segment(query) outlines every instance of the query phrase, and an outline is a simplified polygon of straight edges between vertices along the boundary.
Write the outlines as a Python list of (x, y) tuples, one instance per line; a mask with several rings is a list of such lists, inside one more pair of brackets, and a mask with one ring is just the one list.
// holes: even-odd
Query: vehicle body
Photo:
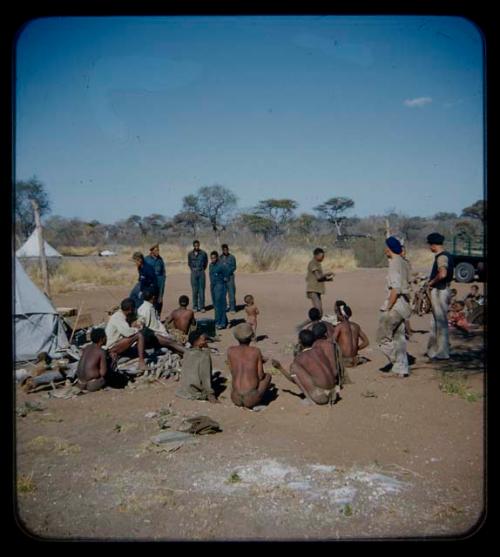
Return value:
[(483, 236), (472, 236), (465, 234), (458, 234), (453, 237), (453, 244), (451, 252), (454, 262), (454, 277), (457, 282), (467, 283), (475, 281), (484, 282), (486, 275), (486, 265), (484, 253), (484, 240)]

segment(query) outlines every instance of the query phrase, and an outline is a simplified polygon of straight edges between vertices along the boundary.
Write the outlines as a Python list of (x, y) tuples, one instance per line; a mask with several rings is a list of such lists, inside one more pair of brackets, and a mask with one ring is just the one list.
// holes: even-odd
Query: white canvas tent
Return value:
[(48, 353), (52, 356), (58, 356), (57, 351), (68, 346), (68, 341), (63, 322), (61, 318), (46, 295), (39, 290), (37, 286), (33, 283), (16, 256), (15, 275), (15, 312), (14, 316), (15, 326), (15, 361), (24, 361), (35, 359), (38, 353), (43, 351)]
[[(35, 229), (28, 239), (26, 241), (16, 252), (16, 257), (27, 258), (40, 257), (39, 248), (38, 229)], [(49, 244), (45, 240), (44, 242), (45, 254), (47, 258), (62, 258), (62, 255)]]

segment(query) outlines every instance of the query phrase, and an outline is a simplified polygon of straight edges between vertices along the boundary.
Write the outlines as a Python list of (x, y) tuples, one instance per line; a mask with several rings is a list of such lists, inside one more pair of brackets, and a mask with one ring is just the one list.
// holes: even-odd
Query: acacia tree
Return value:
[(478, 200), (473, 204), (463, 209), (461, 216), (479, 220), (484, 223), (485, 208), (486, 209), (484, 200)]
[[(198, 190), (196, 202), (193, 206), (198, 214), (208, 220), (216, 236), (218, 244), (220, 241), (220, 231), (224, 229), (224, 220), (233, 210), (236, 206), (237, 198), (235, 194), (223, 186), (218, 184), (203, 187)], [(193, 196), (188, 196), (190, 204)]]
[(143, 223), (143, 219), (139, 215), (135, 215), (135, 214), (130, 216), (126, 219), (125, 224), (133, 228), (139, 229), (143, 239), (145, 238), (147, 233), (147, 229), (145, 225)]
[(255, 234), (262, 234), (265, 242), (267, 242), (271, 240), (273, 236), (274, 224), (272, 220), (270, 219), (254, 213), (245, 213), (240, 215), (240, 217), (242, 224)]
[(439, 221), (445, 221), (454, 220), (458, 218), (456, 213), (448, 212), (437, 212), (433, 217), (434, 220)]
[(347, 218), (344, 214), (346, 211), (354, 207), (354, 202), (352, 199), (344, 197), (333, 197), (313, 209), (318, 212), (320, 216), (335, 226), (338, 236), (342, 236), (342, 228)]
[(271, 236), (277, 236), (282, 234), (287, 230), (291, 220), (292, 220), (294, 211), (298, 205), (294, 200), (288, 199), (272, 199), (261, 200), (258, 204), (254, 211), (254, 215), (267, 219), (271, 227)]
[(175, 215), (173, 219), (174, 225), (184, 227), (190, 230), (192, 234), (193, 239), (196, 239), (199, 226), (203, 223), (203, 219), (198, 213), (190, 211), (182, 211)]
[(15, 184), (15, 215), (17, 232), (21, 237), (25, 238), (31, 234), (35, 227), (35, 220), (31, 200), (35, 200), (38, 204), (40, 216), (42, 217), (50, 212), (50, 204), (47, 192), (43, 183), (34, 176), (29, 181), (17, 181)]

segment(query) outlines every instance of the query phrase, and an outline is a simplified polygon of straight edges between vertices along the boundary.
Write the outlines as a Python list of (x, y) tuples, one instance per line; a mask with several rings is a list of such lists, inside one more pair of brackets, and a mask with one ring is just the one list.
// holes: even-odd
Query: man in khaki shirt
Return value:
[(331, 272), (324, 274), (322, 268), (321, 264), (325, 256), (324, 250), (320, 248), (316, 248), (313, 253), (313, 258), (309, 263), (307, 268), (306, 283), (306, 296), (312, 301), (313, 307), (315, 307), (323, 314), (321, 297), (325, 292), (325, 282), (333, 281), (334, 274)]

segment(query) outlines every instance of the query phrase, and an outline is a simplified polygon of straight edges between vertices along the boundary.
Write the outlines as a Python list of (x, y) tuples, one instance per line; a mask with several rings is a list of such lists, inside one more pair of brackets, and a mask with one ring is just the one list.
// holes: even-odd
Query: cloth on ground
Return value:
[(190, 424), (189, 428), (182, 430), (186, 432), (200, 435), (216, 433), (222, 431), (220, 424), (216, 421), (212, 419), (207, 416), (194, 416), (196, 417), (189, 418), (184, 421), (189, 424)]

